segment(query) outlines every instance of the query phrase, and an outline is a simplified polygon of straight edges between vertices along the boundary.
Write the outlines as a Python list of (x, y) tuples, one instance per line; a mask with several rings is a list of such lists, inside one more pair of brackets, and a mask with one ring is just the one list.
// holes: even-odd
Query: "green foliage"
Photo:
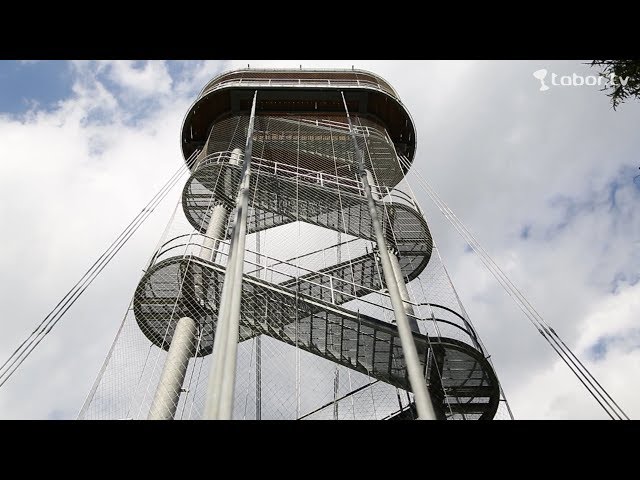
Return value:
[(616, 110), (620, 104), (631, 98), (640, 98), (640, 60), (595, 60), (591, 62), (591, 67), (599, 67), (601, 76), (608, 78), (607, 85), (602, 90), (608, 92), (607, 94), (611, 99), (613, 109)]

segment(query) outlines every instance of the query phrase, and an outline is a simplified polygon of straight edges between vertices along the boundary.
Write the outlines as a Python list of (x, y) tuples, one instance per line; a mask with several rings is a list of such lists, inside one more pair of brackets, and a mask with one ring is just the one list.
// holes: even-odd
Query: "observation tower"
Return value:
[(204, 87), (184, 118), (180, 140), (189, 174), (179, 203), (139, 283), (114, 344), (79, 416), (83, 418), (216, 419), (493, 419), (504, 400), (488, 355), (462, 306), (439, 255), (424, 216), (406, 179), (416, 152), (416, 125), (394, 89), (378, 75), (360, 70), (266, 70), (244, 69), (219, 75)]

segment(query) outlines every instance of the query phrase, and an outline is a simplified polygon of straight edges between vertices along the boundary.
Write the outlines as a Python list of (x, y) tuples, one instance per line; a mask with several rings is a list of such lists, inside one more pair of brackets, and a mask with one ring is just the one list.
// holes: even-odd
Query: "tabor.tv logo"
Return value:
[(621, 77), (612, 72), (609, 76), (589, 75), (585, 76), (574, 73), (571, 75), (558, 75), (552, 72), (549, 76), (548, 70), (543, 68), (533, 72), (533, 76), (540, 82), (540, 86), (539, 91), (546, 91), (550, 89), (548, 82), (553, 86), (597, 86), (606, 87), (614, 85), (618, 83), (624, 87), (627, 83), (630, 77)]

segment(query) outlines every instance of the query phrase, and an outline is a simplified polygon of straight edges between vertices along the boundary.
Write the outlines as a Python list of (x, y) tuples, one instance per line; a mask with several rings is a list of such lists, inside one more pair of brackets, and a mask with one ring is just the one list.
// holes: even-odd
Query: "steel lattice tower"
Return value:
[(442, 419), (493, 419), (505, 401), (487, 354), (465, 312), (442, 263), (421, 210), (406, 179), (417, 148), (414, 121), (393, 88), (378, 76), (361, 70), (246, 70), (224, 73), (206, 84), (184, 119), (181, 135), (182, 152), (191, 171), (179, 204), (140, 281), (114, 344), (79, 416), (83, 418), (165, 418), (410, 419), (418, 416)]

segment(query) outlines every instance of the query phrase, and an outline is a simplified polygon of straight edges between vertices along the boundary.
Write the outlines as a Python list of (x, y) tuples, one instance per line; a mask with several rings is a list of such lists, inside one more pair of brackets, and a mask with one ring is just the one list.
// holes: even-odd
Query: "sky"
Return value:
[[(598, 86), (551, 85), (551, 74), (586, 76), (597, 74), (582, 61), (236, 61), (0, 61), (0, 84), (0, 300), (5, 309), (0, 319), (0, 357), (4, 361), (183, 162), (178, 142), (183, 116), (206, 82), (222, 71), (244, 67), (360, 68), (377, 73), (390, 82), (416, 121), (418, 147), (413, 167), (425, 177), (545, 319), (567, 343), (631, 418), (640, 418), (640, 207), (639, 156), (640, 103), (631, 101), (614, 110)], [(180, 195), (178, 186), (15, 374), (0, 390), (0, 418), (75, 418), (102, 364), (144, 268)], [(601, 419), (607, 416), (560, 360), (415, 182), (413, 187), (461, 300), (488, 350), (516, 419)], [(546, 92), (532, 73), (544, 67), (548, 71)]]

